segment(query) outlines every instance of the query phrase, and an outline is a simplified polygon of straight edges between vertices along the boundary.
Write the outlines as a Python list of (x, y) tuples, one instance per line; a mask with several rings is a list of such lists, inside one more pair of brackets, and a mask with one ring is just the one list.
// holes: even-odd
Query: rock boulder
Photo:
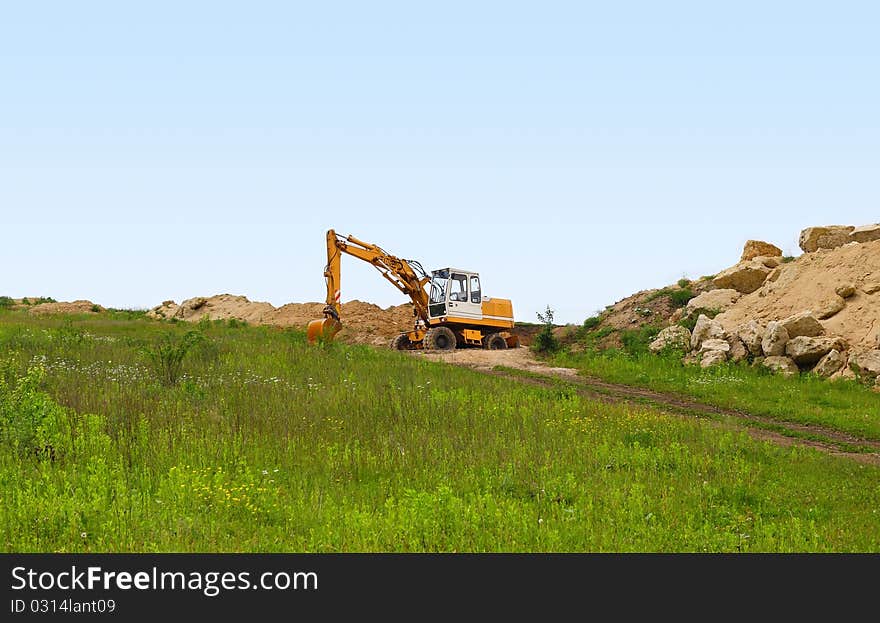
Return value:
[(750, 353), (754, 356), (762, 356), (763, 352), (761, 344), (765, 329), (758, 321), (753, 319), (741, 324), (736, 328), (735, 333), (742, 341)]
[(835, 288), (835, 294), (845, 299), (851, 297), (855, 294), (856, 290), (855, 286), (851, 283), (843, 283)]
[(711, 339), (719, 339), (723, 340), (726, 334), (721, 324), (718, 322), (709, 318), (704, 314), (700, 314), (692, 331), (690, 343), (691, 350), (699, 351), (704, 340)]
[(846, 305), (845, 299), (841, 296), (835, 294), (835, 295), (830, 298), (817, 310), (816, 315), (820, 319), (827, 319), (832, 317), (844, 309)]
[(736, 362), (744, 360), (748, 357), (749, 352), (743, 341), (736, 335), (732, 335), (727, 338), (730, 349), (728, 354), (729, 360)]
[(764, 282), (771, 270), (758, 260), (751, 260), (747, 262), (741, 262), (717, 274), (713, 280), (713, 284), (718, 288), (733, 289), (743, 294), (749, 294), (759, 289)]
[(849, 362), (851, 370), (861, 377), (876, 378), (880, 375), (880, 350), (875, 349), (858, 354), (851, 355)]
[(793, 360), (787, 357), (781, 356), (768, 356), (760, 364), (776, 373), (782, 374), (786, 376), (792, 376), (799, 373), (799, 369)]
[(814, 337), (824, 334), (824, 328), (815, 316), (812, 311), (805, 311), (793, 315), (779, 322), (787, 331), (789, 338), (800, 336)]
[(727, 353), (720, 350), (709, 350), (701, 355), (700, 362), (701, 368), (706, 368), (723, 363), (727, 360)]
[(801, 231), (799, 238), (799, 246), (805, 252), (814, 252), (820, 249), (831, 249), (839, 247), (850, 242), (850, 234), (855, 228), (852, 226), (835, 226), (810, 227)]
[(831, 376), (841, 369), (845, 362), (845, 357), (837, 349), (832, 349), (820, 359), (812, 371), (819, 376), (827, 378)]
[(648, 347), (651, 352), (658, 353), (666, 349), (672, 349), (684, 352), (688, 351), (690, 347), (691, 333), (687, 328), (677, 325), (672, 325), (661, 330), (653, 342), (651, 342)]
[(707, 311), (720, 312), (726, 311), (729, 308), (740, 298), (741, 294), (736, 289), (729, 289), (719, 288), (702, 293), (695, 297), (688, 302), (685, 308), (684, 317), (689, 318), (698, 313)]
[(785, 351), (785, 346), (789, 338), (789, 334), (783, 325), (779, 322), (775, 321), (771, 321), (764, 332), (761, 345), (763, 354), (769, 358), (782, 356)]
[(703, 354), (709, 351), (715, 350), (720, 351), (725, 353), (729, 353), (731, 346), (725, 339), (704, 339), (700, 347), (699, 353)]
[(816, 363), (832, 350), (842, 351), (846, 349), (846, 344), (841, 338), (833, 337), (815, 337), (797, 336), (790, 339), (785, 346), (785, 352), (794, 362), (800, 366), (811, 366)]
[(862, 243), (874, 241), (880, 239), (880, 224), (871, 224), (862, 226), (856, 227), (849, 233), (849, 239), (855, 242)]
[(745, 243), (741, 258), (741, 261), (747, 261), (760, 256), (770, 256), (768, 257), (782, 256), (782, 250), (770, 243), (756, 240), (749, 240)]

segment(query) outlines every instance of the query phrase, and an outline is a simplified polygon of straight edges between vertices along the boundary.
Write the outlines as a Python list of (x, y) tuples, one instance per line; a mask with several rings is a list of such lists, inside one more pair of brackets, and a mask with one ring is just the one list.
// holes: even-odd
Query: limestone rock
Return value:
[(759, 262), (768, 268), (773, 269), (779, 267), (783, 263), (781, 257), (777, 256), (761, 256), (754, 258), (754, 261)]
[(704, 314), (700, 314), (695, 325), (691, 335), (690, 346), (692, 350), (699, 351), (703, 341), (709, 339), (724, 339), (725, 335), (725, 331), (720, 323), (714, 320), (710, 319)]
[(824, 334), (824, 328), (811, 311), (805, 311), (793, 315), (781, 321), (782, 326), (786, 329), (789, 338), (800, 336), (812, 337)]
[(845, 299), (842, 296), (836, 295), (823, 304), (816, 314), (819, 319), (827, 319), (835, 315), (844, 309), (846, 305)]
[(684, 317), (690, 318), (695, 314), (702, 311), (712, 311), (721, 312), (725, 311), (735, 303), (740, 298), (741, 294), (735, 289), (727, 289), (719, 288), (702, 293), (695, 297), (688, 302), (685, 308)]
[(762, 339), (762, 350), (765, 356), (770, 357), (778, 357), (784, 354), (786, 344), (789, 339), (789, 335), (785, 327), (779, 322), (775, 321), (771, 321), (767, 326)]
[(715, 350), (720, 351), (725, 353), (729, 353), (731, 346), (725, 339), (710, 338), (703, 341), (700, 347), (699, 353), (703, 354), (709, 351)]
[(723, 363), (727, 360), (727, 353), (720, 350), (709, 350), (702, 354), (700, 361), (700, 365), (702, 368), (706, 368)]
[(854, 354), (850, 356), (849, 364), (852, 371), (862, 377), (875, 378), (880, 376), (880, 350), (875, 349), (858, 354)]
[(753, 260), (746, 262), (741, 262), (717, 274), (713, 280), (714, 285), (718, 288), (731, 288), (743, 294), (748, 294), (758, 290), (763, 283), (771, 270), (758, 261)]
[(842, 351), (846, 349), (846, 344), (842, 339), (835, 337), (817, 337), (797, 336), (790, 339), (786, 344), (785, 349), (785, 353), (800, 366), (809, 366), (815, 364), (823, 357), (832, 350)]
[(768, 275), (765, 284), (769, 282), (770, 283), (776, 282), (779, 278), (782, 272), (782, 267), (777, 267), (773, 269)]
[(849, 234), (850, 240), (855, 242), (862, 243), (874, 241), (880, 239), (880, 224), (871, 224), (854, 228)]
[(835, 293), (839, 296), (845, 299), (850, 297), (854, 295), (856, 290), (854, 285), (851, 283), (845, 283), (840, 285), (835, 289)]
[(728, 336), (727, 341), (730, 347), (728, 355), (730, 360), (736, 362), (742, 361), (748, 357), (749, 352), (743, 341), (736, 335)]
[(754, 356), (761, 356), (763, 352), (761, 344), (765, 329), (759, 322), (753, 319), (740, 325), (736, 328), (735, 333), (740, 339), (748, 350)]
[(789, 377), (799, 373), (799, 369), (793, 360), (787, 357), (781, 356), (769, 356), (764, 359), (761, 364), (775, 373), (779, 373)]
[(654, 341), (651, 342), (648, 347), (651, 352), (658, 353), (666, 348), (678, 350), (685, 352), (690, 349), (691, 333), (687, 328), (677, 325), (672, 325), (660, 331)]
[(205, 305), (207, 301), (206, 297), (197, 297), (184, 301), (180, 306), (194, 311), (199, 309)]
[(821, 358), (813, 369), (812, 371), (819, 376), (827, 378), (836, 373), (844, 364), (844, 356), (837, 349), (832, 349)]
[(799, 246), (805, 252), (814, 252), (821, 248), (824, 249), (831, 249), (839, 247), (851, 241), (849, 235), (855, 228), (852, 226), (835, 226), (810, 227), (801, 231), (799, 238)]
[(756, 240), (749, 240), (745, 243), (741, 259), (741, 261), (747, 261), (760, 256), (782, 256), (782, 250), (770, 243)]
[(880, 291), (880, 283), (876, 282), (867, 282), (862, 285), (862, 291), (868, 294), (872, 294), (876, 292)]

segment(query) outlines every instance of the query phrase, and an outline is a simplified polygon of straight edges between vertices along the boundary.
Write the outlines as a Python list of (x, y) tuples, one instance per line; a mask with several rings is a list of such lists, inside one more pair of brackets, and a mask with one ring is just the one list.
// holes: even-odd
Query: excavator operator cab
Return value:
[(450, 316), (461, 318), (482, 318), (482, 296), (479, 273), (450, 268), (446, 268), (433, 271), (430, 284), (429, 305), (429, 318), (439, 318)]

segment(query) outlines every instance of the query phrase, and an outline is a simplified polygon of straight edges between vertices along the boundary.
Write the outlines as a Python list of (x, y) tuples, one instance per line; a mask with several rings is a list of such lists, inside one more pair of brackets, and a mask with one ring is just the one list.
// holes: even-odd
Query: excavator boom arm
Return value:
[(324, 309), (324, 319), (310, 322), (308, 329), (308, 339), (313, 342), (319, 338), (330, 339), (341, 329), (341, 292), (340, 288), (341, 274), (341, 254), (345, 253), (371, 264), (395, 287), (410, 298), (414, 306), (414, 316), (427, 324), (428, 314), (428, 296), (423, 286), (431, 280), (418, 262), (399, 258), (388, 253), (376, 245), (359, 240), (353, 236), (343, 237), (331, 229), (327, 233), (327, 262), (324, 273), (327, 287), (326, 305)]

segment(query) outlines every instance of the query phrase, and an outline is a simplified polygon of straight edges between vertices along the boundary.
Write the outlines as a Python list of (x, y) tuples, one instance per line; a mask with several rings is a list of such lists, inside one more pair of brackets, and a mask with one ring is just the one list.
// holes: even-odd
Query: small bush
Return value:
[(670, 292), (667, 288), (664, 288), (651, 293), (645, 297), (645, 302), (650, 302), (664, 296), (669, 296)]
[(782, 263), (789, 263), (795, 260), (796, 259), (792, 256), (785, 256), (783, 257), (782, 258)]
[(54, 460), (58, 452), (62, 449), (63, 439), (62, 431), (64, 420), (64, 409), (43, 392), (38, 389), (44, 375), (44, 369), (32, 366), (22, 378), (15, 374), (10, 361), (0, 363), (0, 442), (24, 456), (29, 455), (41, 459)]
[(98, 304), (92, 304), (91, 308), (90, 306), (90, 311), (95, 313), (99, 313), (103, 310), (102, 309)]
[(193, 330), (188, 332), (181, 337), (176, 336), (171, 333), (167, 333), (157, 340), (154, 346), (142, 349), (143, 353), (160, 383), (167, 387), (176, 385), (181, 377), (184, 359), (192, 348), (203, 340), (204, 336), (201, 332)]
[(625, 351), (630, 354), (638, 354), (648, 352), (648, 345), (655, 339), (661, 328), (654, 325), (645, 325), (637, 329), (628, 329), (620, 331), (620, 336), (621, 342)]
[(550, 353), (557, 352), (560, 348), (560, 344), (553, 332), (553, 320), (554, 312), (548, 305), (544, 313), (537, 312), (537, 317), (544, 326), (534, 339), (533, 350), (538, 353)]
[(677, 324), (691, 331), (694, 329), (699, 313), (695, 313), (687, 318), (680, 320)]
[(14, 301), (11, 297), (5, 296), (0, 296), (0, 309), (8, 309), (14, 305)]
[(601, 322), (602, 318), (598, 316), (594, 316), (586, 319), (583, 323), (583, 328), (587, 330), (591, 330), (598, 326)]
[(689, 289), (682, 289), (678, 290), (672, 291), (669, 294), (670, 302), (676, 307), (684, 307), (689, 301), (695, 297), (695, 294)]
[(677, 283), (678, 287), (683, 289), (687, 287), (690, 283), (690, 280), (686, 278), (681, 278), (683, 279), (679, 279)]

